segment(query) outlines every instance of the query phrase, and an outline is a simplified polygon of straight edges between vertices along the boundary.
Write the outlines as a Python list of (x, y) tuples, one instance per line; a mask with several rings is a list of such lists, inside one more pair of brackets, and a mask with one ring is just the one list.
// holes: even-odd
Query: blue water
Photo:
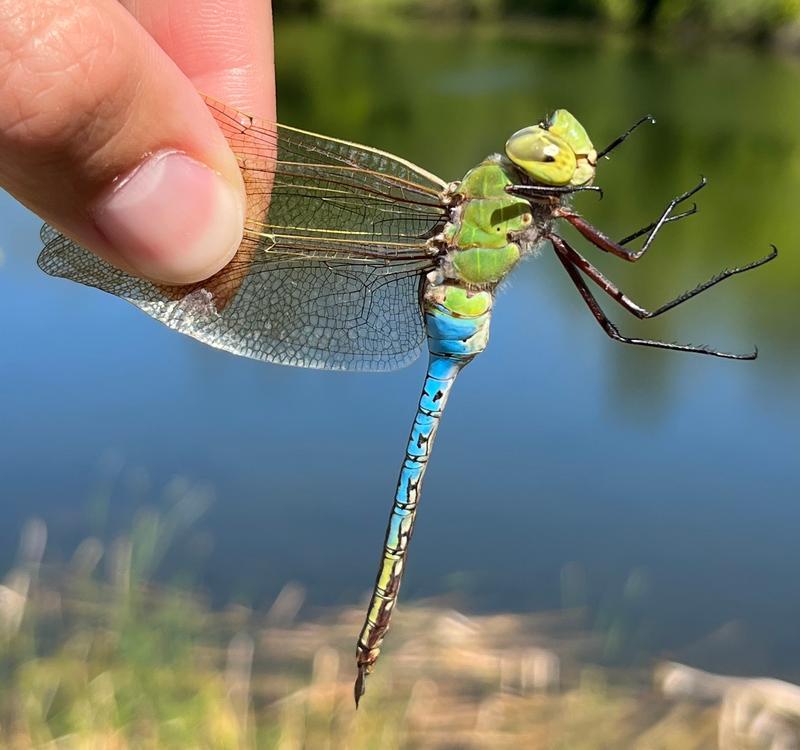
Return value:
[[(426, 484), (403, 594), (407, 598), (453, 593), (464, 608), (530, 610), (588, 601), (599, 624), (620, 616), (648, 653), (678, 652), (731, 622), (739, 635), (723, 648), (724, 667), (739, 670), (800, 675), (800, 543), (800, 537), (798, 296), (797, 228), (791, 215), (769, 222), (752, 210), (753, 184), (769, 201), (769, 183), (738, 151), (751, 149), (745, 114), (718, 143), (732, 158), (723, 160), (702, 135), (716, 127), (713, 114), (694, 124), (673, 104), (656, 129), (616, 156), (604, 203), (586, 197), (580, 204), (594, 221), (622, 234), (653, 216), (670, 195), (689, 186), (703, 168), (720, 186), (701, 199), (704, 214), (666, 232), (659, 249), (635, 268), (598, 260), (649, 304), (692, 285), (724, 266), (764, 254), (766, 236), (783, 245), (787, 259), (732, 282), (673, 314), (669, 325), (636, 326), (606, 304), (622, 329), (746, 350), (758, 341), (762, 356), (752, 364), (620, 346), (603, 336), (550, 253), (524, 264), (498, 298), (489, 350), (464, 371), (450, 400)], [(327, 373), (264, 365), (218, 352), (168, 330), (116, 298), (41, 274), (35, 265), (39, 221), (5, 194), (0, 200), (0, 321), (0, 434), (0, 570), (10, 565), (22, 522), (33, 515), (48, 521), (51, 560), (67, 559), (81, 538), (128, 527), (137, 507), (161, 503), (160, 489), (177, 474), (212, 487), (215, 500), (205, 516), (175, 543), (162, 575), (189, 577), (219, 603), (234, 600), (265, 602), (290, 580), (308, 587), (310, 604), (352, 603), (371, 587), (400, 459), (424, 372), (424, 362), (388, 375)], [(371, 140), (421, 162), (435, 151), (433, 168), (454, 179), (492, 147), (483, 142), (520, 125), (515, 117), (447, 139), (446, 154), (431, 144), (429, 121), (409, 115), (399, 133), (392, 115)], [(678, 61), (669, 58), (644, 61), (637, 98), (617, 114), (592, 101), (608, 140), (643, 111), (659, 111), (658, 84), (682, 80)], [(463, 115), (482, 97), (508, 95), (506, 82), (486, 73), (471, 92), (467, 74), (454, 63), (426, 87), (444, 86)], [(284, 72), (288, 120), (314, 128), (315, 90), (307, 67)], [(761, 155), (764, 173), (782, 169), (780, 200), (796, 175), (785, 173), (787, 147), (796, 165), (800, 149), (781, 118)], [(640, 53), (610, 49), (596, 70), (563, 72), (609, 88), (608, 66), (628, 70)], [(367, 98), (415, 108), (402, 90), (378, 91), (370, 85), (371, 69), (350, 66), (351, 85)], [(763, 69), (778, 66), (788, 85), (800, 75), (789, 63), (746, 57), (738, 61), (756, 80)], [(368, 140), (369, 116), (357, 118), (365, 132), (348, 133), (356, 94), (336, 135)], [(90, 502), (98, 487), (114, 479), (106, 520)], [(574, 598), (565, 595), (564, 569), (582, 579)], [(709, 60), (708, 96), (715, 96), (717, 61)], [(537, 60), (544, 55), (537, 41), (516, 40)], [(701, 648), (699, 662), (714, 666), (717, 653)], [(333, 44), (347, 45), (350, 32), (332, 30)], [(388, 50), (408, 41), (385, 39)], [(519, 93), (515, 112), (529, 105)], [(680, 164), (669, 157), (676, 143)]]

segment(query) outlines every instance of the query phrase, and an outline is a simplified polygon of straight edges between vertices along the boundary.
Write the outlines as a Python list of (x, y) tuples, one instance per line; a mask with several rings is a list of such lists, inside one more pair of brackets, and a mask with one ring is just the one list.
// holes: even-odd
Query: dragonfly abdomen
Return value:
[(378, 658), (381, 645), (389, 628), (391, 617), (399, 592), (408, 545), (412, 536), (422, 484), (433, 444), (452, 385), (461, 369), (487, 346), (492, 300), (491, 292), (469, 292), (457, 284), (431, 285), (425, 292), (424, 304), (430, 354), (430, 360), (418, 406), (407, 444), (388, 525), (379, 569), (365, 621), (357, 645), (358, 678), (355, 687), (356, 703), (364, 692), (364, 682)]

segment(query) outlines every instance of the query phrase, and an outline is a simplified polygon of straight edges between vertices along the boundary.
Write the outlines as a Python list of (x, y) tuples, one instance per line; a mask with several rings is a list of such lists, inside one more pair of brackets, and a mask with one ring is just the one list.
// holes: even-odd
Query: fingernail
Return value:
[(208, 277), (224, 266), (234, 254), (241, 242), (244, 222), (244, 205), (238, 192), (221, 176), (208, 167), (179, 151), (162, 151), (154, 154), (132, 171), (115, 182), (109, 192), (96, 203), (92, 211), (95, 224), (125, 264), (146, 278), (171, 283), (191, 283)]

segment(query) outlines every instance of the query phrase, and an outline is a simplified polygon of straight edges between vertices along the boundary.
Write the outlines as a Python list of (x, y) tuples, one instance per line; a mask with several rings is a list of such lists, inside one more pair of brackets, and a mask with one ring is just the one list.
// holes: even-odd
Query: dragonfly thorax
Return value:
[(448, 221), (443, 231), (435, 240), (441, 252), (443, 279), (456, 281), (472, 289), (494, 289), (523, 257), (539, 248), (552, 222), (552, 206), (546, 203), (533, 204), (524, 199), (507, 193), (506, 187), (520, 181), (517, 168), (507, 158), (496, 155), (490, 157), (466, 174), (462, 181), (451, 185), (448, 196), (450, 206)]

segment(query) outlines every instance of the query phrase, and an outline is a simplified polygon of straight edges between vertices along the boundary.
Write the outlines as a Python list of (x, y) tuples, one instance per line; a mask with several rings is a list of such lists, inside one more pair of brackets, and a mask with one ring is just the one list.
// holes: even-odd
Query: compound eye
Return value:
[(577, 155), (589, 155), (594, 151), (594, 147), (586, 131), (579, 121), (568, 111), (564, 109), (559, 109), (552, 113), (547, 121), (547, 130), (552, 133), (564, 139)]
[(577, 167), (577, 162), (575, 153), (566, 141), (557, 135), (539, 126), (532, 126), (519, 131), (509, 138), (505, 147), (507, 157), (536, 182), (547, 185), (559, 186), (569, 184)]

